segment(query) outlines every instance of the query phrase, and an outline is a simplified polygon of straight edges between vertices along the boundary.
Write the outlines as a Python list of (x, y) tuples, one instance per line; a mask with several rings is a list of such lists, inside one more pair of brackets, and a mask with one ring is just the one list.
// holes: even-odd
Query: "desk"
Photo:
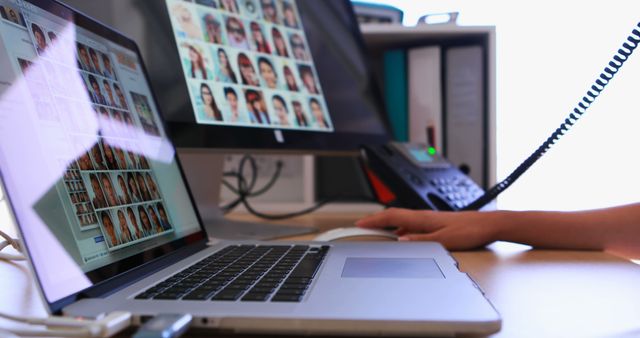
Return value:
[[(455, 252), (454, 256), (460, 263), (461, 270), (469, 273), (480, 285), (503, 317), (503, 330), (491, 337), (640, 337), (640, 267), (627, 260), (601, 252), (554, 251), (531, 250), (527, 247), (506, 243), (496, 243), (484, 250), (469, 252)], [(24, 264), (9, 264), (0, 262), (0, 311), (23, 315), (43, 315), (44, 311), (33, 283), (29, 278)], [(360, 216), (356, 214), (313, 214), (289, 222), (315, 226), (321, 229), (350, 225)], [(234, 219), (252, 219), (248, 216), (234, 215)], [(304, 236), (296, 239), (305, 239), (313, 236)]]

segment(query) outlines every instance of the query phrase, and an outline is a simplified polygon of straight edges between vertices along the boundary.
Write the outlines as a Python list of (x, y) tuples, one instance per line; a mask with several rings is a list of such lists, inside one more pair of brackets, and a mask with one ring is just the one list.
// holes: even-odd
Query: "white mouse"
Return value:
[(391, 232), (387, 231), (354, 227), (350, 227), (346, 228), (336, 228), (322, 233), (313, 239), (315, 241), (339, 241), (337, 240), (346, 241), (382, 241), (397, 240), (398, 236)]

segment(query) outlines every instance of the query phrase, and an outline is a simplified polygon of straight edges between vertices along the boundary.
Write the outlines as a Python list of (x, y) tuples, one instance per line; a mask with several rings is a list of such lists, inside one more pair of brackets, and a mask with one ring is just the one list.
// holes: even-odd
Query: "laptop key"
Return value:
[(282, 289), (282, 288), (276, 293), (276, 297), (278, 295), (293, 295), (293, 296), (297, 295), (301, 296), (305, 294), (306, 290), (307, 289)]
[(195, 291), (187, 295), (182, 299), (186, 300), (207, 300), (211, 298), (215, 293), (218, 290), (212, 290), (207, 292), (205, 291)]
[(276, 302), (300, 302), (304, 296), (300, 295), (288, 295), (276, 294), (271, 300), (271, 301)]
[(227, 291), (223, 290), (223, 291), (214, 296), (212, 300), (217, 301), (235, 301), (239, 299), (240, 297), (244, 292), (244, 290), (231, 290)]
[(175, 300), (179, 299), (182, 295), (181, 293), (162, 293), (154, 297), (153, 298), (153, 299), (162, 300)]
[(243, 301), (258, 301), (263, 302), (267, 301), (270, 295), (271, 294), (265, 293), (248, 293), (240, 300)]

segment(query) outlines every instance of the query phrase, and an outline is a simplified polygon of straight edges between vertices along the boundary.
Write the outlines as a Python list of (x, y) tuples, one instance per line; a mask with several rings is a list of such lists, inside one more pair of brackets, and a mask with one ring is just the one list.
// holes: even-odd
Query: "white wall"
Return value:
[[(498, 83), (497, 134), (498, 180), (504, 178), (554, 130), (572, 110), (632, 30), (640, 21), (640, 2), (631, 0), (614, 0), (605, 2), (537, 0), (532, 2), (487, 0), (427, 1), (393, 0), (375, 1), (396, 6), (404, 10), (406, 17), (405, 24), (414, 24), (419, 16), (428, 12), (433, 13), (460, 11), (459, 24), (470, 25), (495, 25), (497, 30), (497, 77)], [(637, 150), (640, 146), (640, 99), (640, 51), (637, 51), (616, 78), (581, 121), (568, 135), (499, 199), (501, 209), (548, 209), (571, 210), (602, 207), (640, 201), (640, 157)]]

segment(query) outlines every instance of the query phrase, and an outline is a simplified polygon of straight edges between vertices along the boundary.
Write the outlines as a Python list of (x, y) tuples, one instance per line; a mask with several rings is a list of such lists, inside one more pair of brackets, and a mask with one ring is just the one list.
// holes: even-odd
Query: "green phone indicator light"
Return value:
[(436, 149), (433, 147), (429, 147), (428, 150), (429, 155), (436, 155)]

